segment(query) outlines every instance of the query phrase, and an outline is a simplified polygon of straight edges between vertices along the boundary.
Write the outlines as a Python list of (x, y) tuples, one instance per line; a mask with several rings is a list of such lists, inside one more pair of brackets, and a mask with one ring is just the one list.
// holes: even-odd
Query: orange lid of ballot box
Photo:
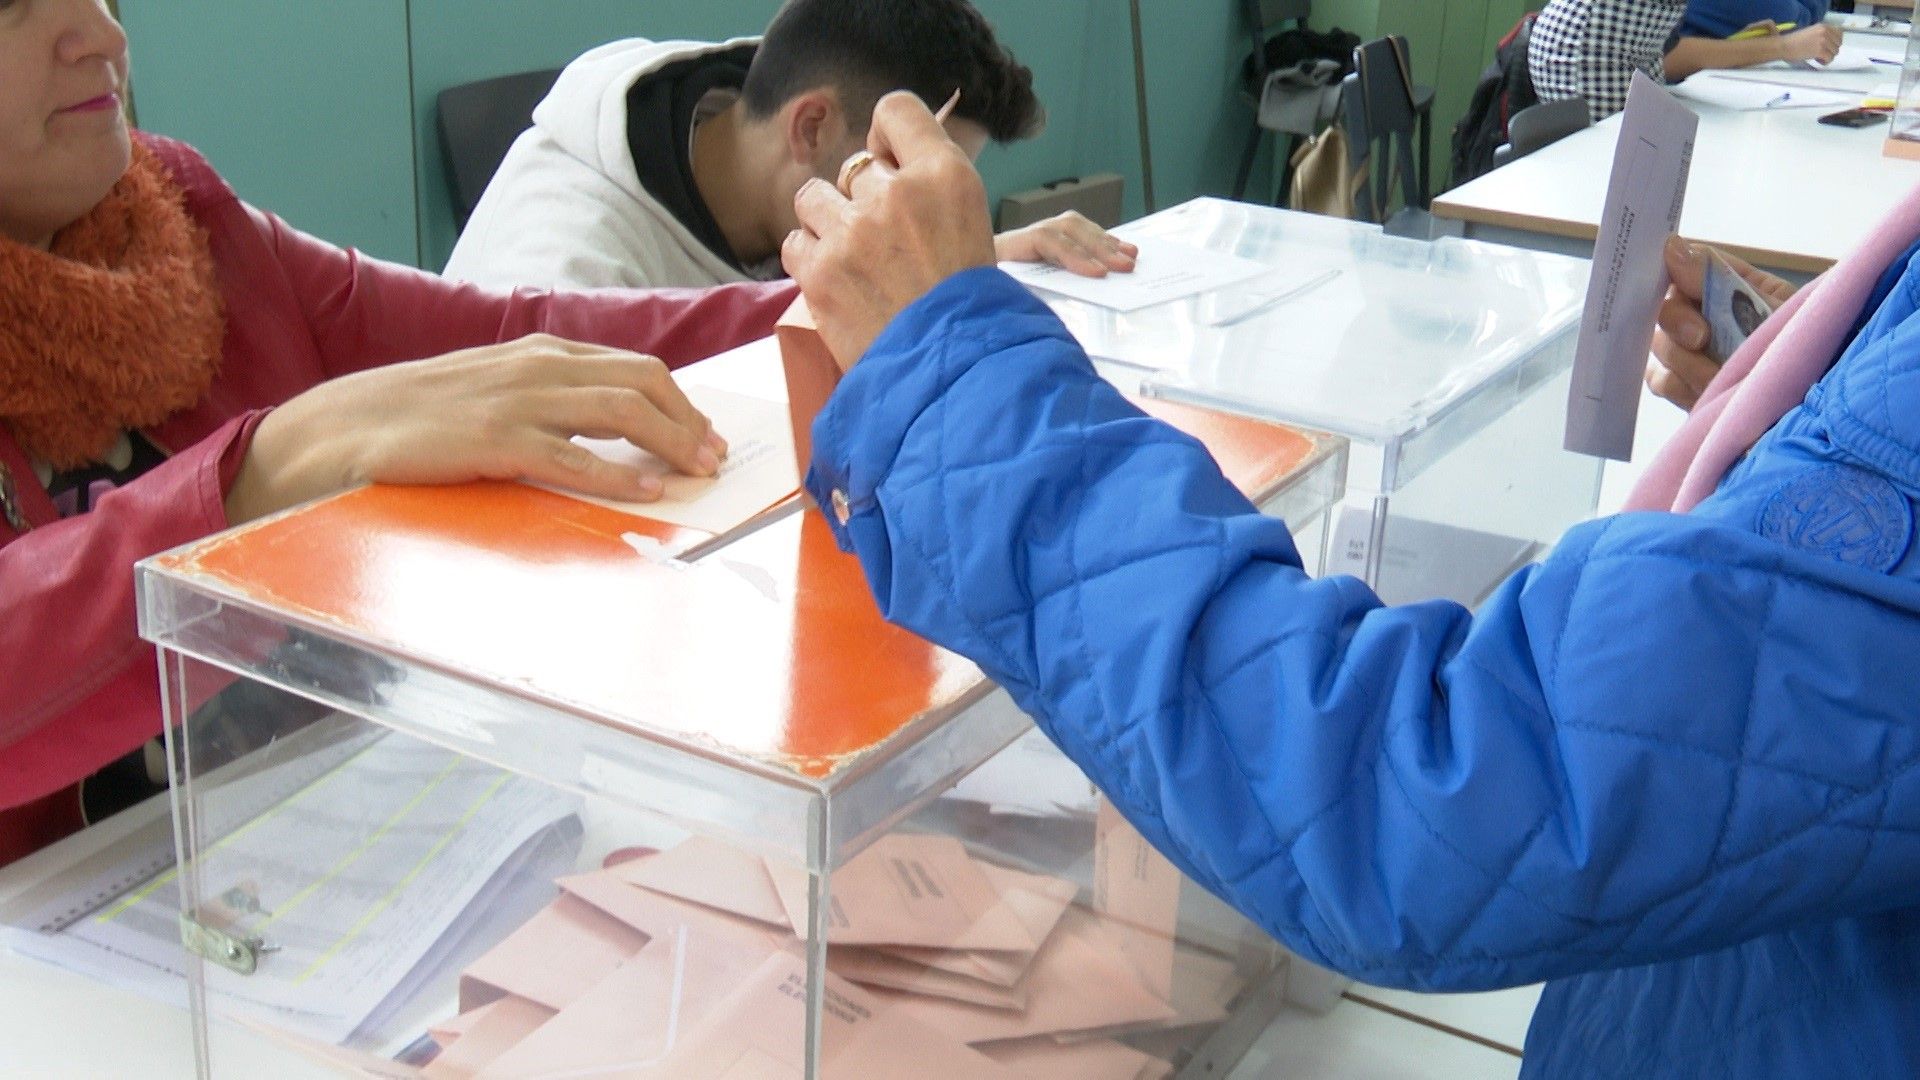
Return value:
[[(577, 715), (726, 761), (811, 782), (824, 781), (903, 732), (950, 717), (993, 689), (971, 663), (882, 620), (855, 557), (839, 551), (823, 518), (792, 500), (785, 511), (720, 538), (517, 484), (488, 483), (443, 488), (367, 487), (175, 551), (148, 564), (158, 573), (373, 652), (402, 657), (511, 694), (551, 702)], [(1140, 402), (1145, 409), (1205, 441), (1231, 478), (1258, 502), (1330, 457), (1336, 439), (1164, 402)]]

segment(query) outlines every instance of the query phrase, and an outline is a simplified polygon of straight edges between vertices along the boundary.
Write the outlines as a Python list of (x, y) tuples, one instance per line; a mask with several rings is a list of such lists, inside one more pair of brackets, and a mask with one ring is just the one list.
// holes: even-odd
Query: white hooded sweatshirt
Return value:
[(597, 47), (571, 63), (533, 114), (533, 126), (515, 142), (478, 204), (445, 269), (446, 277), (501, 288), (701, 287), (750, 279), (708, 248), (641, 184), (629, 142), (627, 95), (637, 82), (671, 63), (754, 44), (754, 38), (714, 43), (629, 39)]

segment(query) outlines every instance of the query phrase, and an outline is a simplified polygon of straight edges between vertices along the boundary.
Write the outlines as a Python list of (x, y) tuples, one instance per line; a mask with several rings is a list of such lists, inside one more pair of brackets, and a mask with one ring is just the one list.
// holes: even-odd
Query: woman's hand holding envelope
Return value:
[(1690, 243), (1675, 236), (1668, 240), (1664, 256), (1671, 284), (1658, 316), (1645, 378), (1646, 385), (1657, 396), (1690, 411), (1718, 372), (1721, 364), (1707, 354), (1712, 330), (1702, 309), (1709, 258), (1722, 259), (1776, 310), (1797, 292), (1793, 284), (1759, 270), (1737, 257), (1707, 246)]

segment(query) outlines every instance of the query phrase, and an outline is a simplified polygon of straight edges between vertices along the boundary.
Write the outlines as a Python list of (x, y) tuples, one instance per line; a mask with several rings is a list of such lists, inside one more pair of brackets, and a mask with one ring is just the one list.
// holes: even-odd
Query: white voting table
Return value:
[[(1801, 279), (1822, 272), (1853, 249), (1898, 200), (1920, 182), (1920, 163), (1882, 156), (1887, 124), (1852, 129), (1819, 124), (1816, 119), (1833, 108), (1785, 108), (1743, 111), (1689, 102), (1701, 119), (1681, 232), (1687, 237), (1730, 249), (1758, 265)], [(1463, 222), (1468, 237), (1590, 257), (1622, 121), (1618, 115), (1435, 198), (1433, 214)], [(1886, 66), (1884, 72), (1826, 74), (1749, 70), (1742, 76), (1787, 81), (1803, 81), (1857, 94), (1895, 82), (1899, 69)], [(1886, 38), (1849, 33), (1847, 41), (1886, 51)]]

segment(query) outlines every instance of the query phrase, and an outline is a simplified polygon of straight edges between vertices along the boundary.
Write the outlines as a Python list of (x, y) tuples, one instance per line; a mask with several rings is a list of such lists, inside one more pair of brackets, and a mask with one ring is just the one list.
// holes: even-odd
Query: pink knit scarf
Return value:
[(1920, 189), (1914, 189), (1852, 254), (1797, 294), (1750, 337), (1717, 374), (1680, 430), (1656, 455), (1626, 501), (1624, 509), (1688, 511), (1712, 494), (1729, 468), (1806, 395), (1831, 366), (1879, 280), (1894, 261), (1920, 238)]

